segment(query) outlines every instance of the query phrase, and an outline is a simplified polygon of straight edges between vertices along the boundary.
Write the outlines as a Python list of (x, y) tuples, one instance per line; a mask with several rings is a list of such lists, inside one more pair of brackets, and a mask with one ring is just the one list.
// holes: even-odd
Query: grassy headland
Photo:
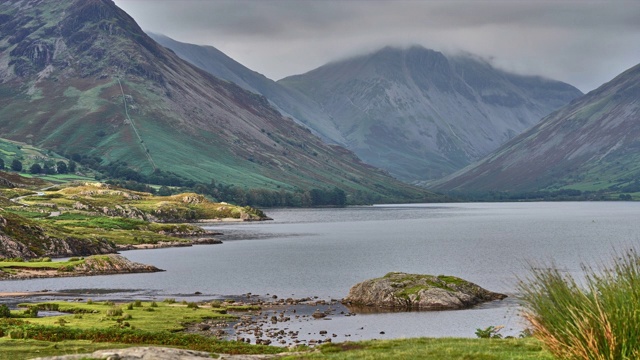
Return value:
[(43, 257), (87, 256), (97, 254), (114, 253), (118, 248), (146, 244), (189, 244), (195, 239), (212, 235), (193, 223), (201, 221), (228, 220), (241, 221), (266, 219), (264, 213), (257, 209), (212, 202), (200, 194), (186, 193), (167, 196), (155, 196), (149, 193), (128, 190), (101, 183), (77, 182), (53, 186), (49, 183), (0, 172), (6, 183), (0, 190), (0, 258), (14, 258), (19, 261)]

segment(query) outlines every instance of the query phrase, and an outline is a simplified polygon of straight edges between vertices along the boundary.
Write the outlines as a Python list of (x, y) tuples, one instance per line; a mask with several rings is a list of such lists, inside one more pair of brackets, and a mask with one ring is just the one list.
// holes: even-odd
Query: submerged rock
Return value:
[(364, 281), (352, 287), (348, 295), (343, 301), (346, 305), (385, 309), (412, 310), (448, 310), (468, 308), (480, 303), (496, 300), (501, 300), (507, 297), (506, 295), (492, 292), (482, 288), (475, 284), (453, 276), (439, 276), (412, 274), (393, 272), (387, 274), (383, 277)]

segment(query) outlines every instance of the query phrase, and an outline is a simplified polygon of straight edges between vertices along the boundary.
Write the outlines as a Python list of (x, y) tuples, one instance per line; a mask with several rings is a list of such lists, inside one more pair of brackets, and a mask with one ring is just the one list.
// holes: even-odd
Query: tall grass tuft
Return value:
[(582, 287), (572, 276), (562, 275), (556, 268), (542, 269), (532, 268), (528, 278), (520, 282), (519, 287), (524, 308), (524, 316), (531, 324), (534, 336), (543, 342), (554, 356), (563, 359), (614, 360), (640, 358), (640, 256), (631, 250), (621, 255), (617, 255), (612, 266), (599, 271), (583, 265), (585, 279)]

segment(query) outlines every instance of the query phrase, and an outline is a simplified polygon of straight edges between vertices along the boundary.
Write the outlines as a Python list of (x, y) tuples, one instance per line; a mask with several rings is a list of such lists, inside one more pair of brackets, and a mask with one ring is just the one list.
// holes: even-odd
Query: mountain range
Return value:
[(538, 77), (517, 75), (496, 69), (484, 60), (469, 54), (446, 56), (442, 53), (416, 46), (406, 49), (388, 47), (374, 53), (328, 64), (305, 74), (289, 77), (275, 82), (245, 67), (211, 46), (201, 46), (179, 42), (162, 35), (150, 34), (156, 41), (172, 50), (182, 58), (218, 77), (238, 84), (244, 88), (264, 95), (280, 110), (308, 127), (326, 141), (344, 146), (351, 150), (367, 163), (386, 170), (402, 180), (411, 181), (439, 178), (463, 167), (485, 155), (538, 121), (545, 115), (562, 106), (581, 94), (579, 90), (567, 84)]
[(426, 183), (442, 191), (482, 191), (589, 190), (640, 191), (638, 104), (640, 69), (638, 65), (586, 95), (568, 84), (539, 77), (513, 74), (493, 67), (489, 62), (470, 54), (447, 55), (417, 46), (406, 48), (387, 47), (372, 53), (330, 63), (302, 75), (291, 76), (276, 82), (241, 65), (213, 47), (180, 43), (160, 34), (145, 34), (131, 17), (109, 0), (55, 2), (41, 0), (7, 1), (0, 4), (0, 137), (28, 143), (76, 159), (89, 159), (100, 168), (125, 168), (136, 174), (173, 173), (200, 183), (221, 183), (243, 188), (295, 193), (317, 189), (343, 189), (353, 201), (440, 201), (440, 196), (395, 180)]
[(158, 170), (169, 171), (194, 180), (208, 183), (212, 180), (241, 187), (293, 191), (315, 188), (341, 188), (349, 194), (369, 194), (374, 199), (429, 199), (430, 194), (397, 181), (383, 172), (363, 163), (347, 149), (325, 144), (308, 130), (278, 112), (265, 97), (248, 91), (231, 82), (220, 79), (186, 62), (145, 34), (131, 17), (109, 0), (52, 1), (28, 0), (0, 3), (0, 133), (6, 138), (22, 141), (64, 154), (80, 154), (93, 157), (101, 164), (121, 164), (136, 172), (149, 174)]
[(436, 188), (442, 190), (475, 191), (509, 191), (513, 192), (572, 189), (583, 191), (604, 190), (631, 193), (640, 191), (640, 64), (620, 74), (612, 80), (543, 119), (540, 123), (510, 141), (482, 160), (436, 183)]
[(346, 141), (345, 145), (366, 162), (389, 171), (400, 179), (410, 181), (440, 178), (481, 158), (537, 122), (544, 116), (582, 94), (579, 90), (568, 84), (539, 77), (517, 75), (497, 69), (478, 57), (469, 54), (449, 55), (415, 46), (405, 49), (388, 47), (374, 53), (328, 64), (305, 74), (293, 76), (280, 80), (280, 84), (296, 89), (317, 101), (330, 116), (331, 125), (339, 130)]

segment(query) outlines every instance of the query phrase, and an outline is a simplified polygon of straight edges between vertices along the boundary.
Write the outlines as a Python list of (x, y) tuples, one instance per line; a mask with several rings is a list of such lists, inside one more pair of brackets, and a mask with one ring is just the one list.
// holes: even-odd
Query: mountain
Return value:
[(269, 100), (270, 104), (283, 114), (306, 126), (328, 143), (344, 145), (345, 141), (339, 131), (332, 126), (328, 115), (317, 103), (295, 89), (288, 88), (246, 67), (212, 46), (203, 46), (185, 43), (174, 40), (164, 35), (152, 33), (147, 33), (150, 37), (163, 46), (168, 48), (181, 58), (219, 78), (234, 83), (247, 90), (264, 96)]
[(310, 125), (313, 129), (335, 127), (346, 141), (345, 145), (367, 163), (387, 170), (400, 179), (412, 181), (440, 178), (457, 170), (480, 158), (536, 123), (544, 116), (582, 94), (579, 90), (567, 84), (538, 77), (512, 74), (495, 68), (485, 61), (471, 55), (446, 56), (442, 53), (415, 46), (405, 49), (388, 47), (370, 54), (328, 64), (302, 75), (287, 77), (277, 83), (299, 91), (318, 102), (329, 115), (330, 124)]
[(626, 192), (640, 192), (640, 64), (621, 74), (611, 81), (548, 116), (535, 126), (509, 142), (482, 160), (441, 181), (436, 187), (445, 190), (476, 191), (521, 191), (566, 189), (585, 190), (596, 190), (605, 189)]
[(316, 188), (327, 189), (338, 187), (350, 194), (362, 193), (380, 201), (391, 199), (424, 199), (428, 194), (394, 180), (381, 171), (364, 164), (344, 148), (326, 145), (305, 128), (284, 117), (268, 103), (265, 97), (247, 91), (234, 84), (217, 78), (186, 62), (148, 37), (131, 17), (108, 0), (47, 1), (41, 0), (0, 2), (0, 132), (3, 137), (28, 143), (63, 154), (90, 157), (102, 165), (119, 164), (139, 173), (150, 174), (159, 170), (172, 172), (208, 184), (211, 180), (239, 187), (292, 191)]

